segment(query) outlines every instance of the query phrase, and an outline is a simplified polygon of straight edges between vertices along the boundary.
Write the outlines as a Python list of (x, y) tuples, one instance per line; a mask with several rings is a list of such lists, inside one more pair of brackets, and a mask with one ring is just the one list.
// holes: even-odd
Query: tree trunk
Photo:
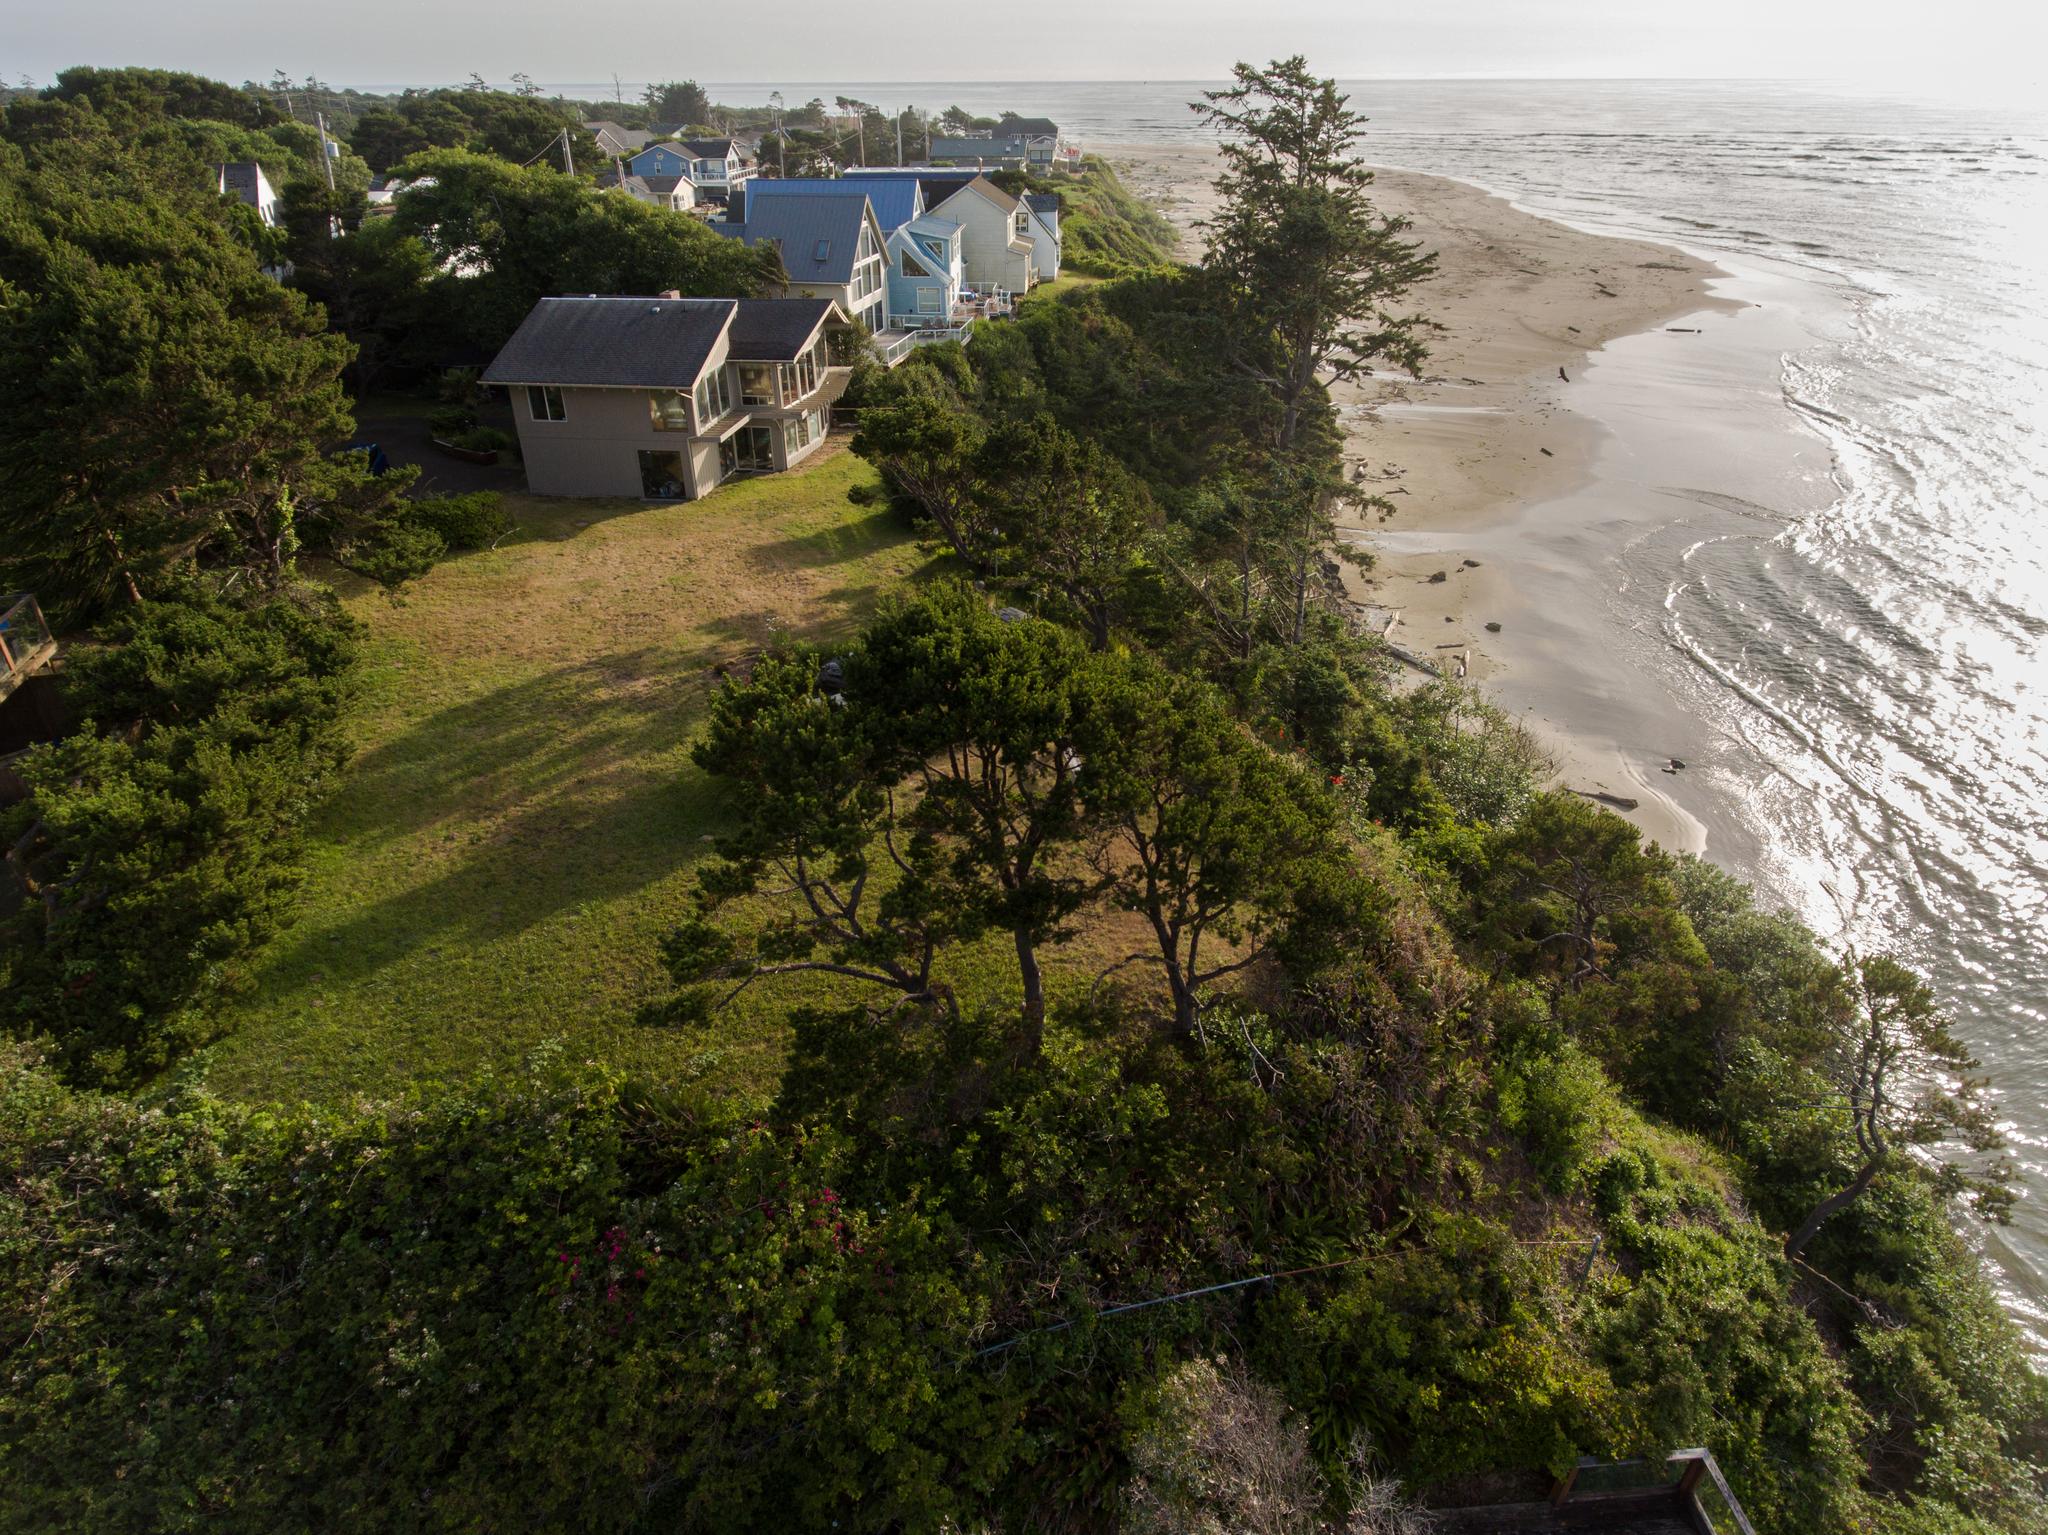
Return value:
[(1785, 1251), (1787, 1258), (1796, 1257), (1812, 1239), (1826, 1221), (1852, 1202), (1868, 1189), (1883, 1164), (1884, 1158), (1881, 1154), (1866, 1161), (1846, 1187), (1822, 1200), (1805, 1219), (1800, 1226), (1786, 1241)]
[(1045, 1006), (1042, 975), (1032, 940), (1027, 932), (1021, 928), (1014, 931), (1014, 939), (1023, 991), (1023, 1017), (1026, 1028), (1026, 1039), (1032, 1054), (1036, 1055), (1042, 1046)]
[(1305, 547), (1298, 558), (1296, 577), (1296, 595), (1292, 642), (1296, 647), (1304, 643), (1307, 600), (1310, 581), (1310, 564), (1314, 551)]

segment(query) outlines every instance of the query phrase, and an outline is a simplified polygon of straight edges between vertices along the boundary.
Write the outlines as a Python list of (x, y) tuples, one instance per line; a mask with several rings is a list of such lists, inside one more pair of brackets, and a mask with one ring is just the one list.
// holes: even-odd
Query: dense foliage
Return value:
[[(788, 1051), (775, 1091), (745, 1102), (545, 1049), (523, 1070), (330, 1109), (227, 1106), (166, 1064), (209, 1031), (207, 1001), (286, 910), (294, 835), (340, 760), (354, 636), (281, 565), (263, 582), (246, 531), (173, 539), (150, 489), (69, 488), (9, 520), (10, 560), (113, 532), (100, 595), (151, 548), (150, 589), (71, 661), (77, 733), (30, 756), (5, 830), (20, 895), (0, 948), (9, 1045), (0, 1079), (0, 1529), (998, 1530), (1410, 1531), (1413, 1505), (1495, 1475), (1708, 1444), (1764, 1532), (2021, 1535), (2048, 1522), (2048, 1394), (1950, 1222), (1965, 1191), (1997, 1219), (2003, 1182), (1972, 1064), (1922, 983), (1882, 954), (1835, 957), (1724, 874), (1646, 845), (1616, 816), (1554, 791), (1526, 734), (1455, 684), (1402, 687), (1325, 561), (1338, 498), (1332, 372), (1419, 364), (1427, 326), (1393, 308), (1429, 264), (1368, 202), (1347, 103), (1294, 59), (1240, 75), (1212, 104), (1235, 140), (1214, 262), (1097, 285), (860, 384), (858, 449), (963, 573), (888, 600), (842, 645), (777, 644), (717, 688), (694, 758), (720, 782), (727, 828), (666, 953), (678, 987), (653, 1020), (692, 1031), (747, 987), (776, 1000)], [(603, 288), (737, 279), (668, 222), (597, 209), (560, 174), (442, 147), (413, 162), (437, 179), (378, 235), (348, 221), (325, 280), (375, 294), (398, 261), (482, 334), (573, 269)], [(192, 327), (221, 355), (300, 367), (318, 410), (342, 354), (287, 294), (260, 304), (209, 212), (149, 209), (171, 269), (160, 292), (23, 193), (67, 139), (15, 135), (1, 236), (52, 275), (0, 291), (24, 359), (53, 293), (87, 315), (98, 275), (148, 315), (217, 291), (254, 313)], [(344, 478), (292, 523), (377, 574), (497, 536), (503, 511), (486, 497), (385, 504)], [(238, 495), (273, 512), (323, 460), (271, 401)], [(79, 364), (114, 407), (148, 389)], [(1918, 1069), (1946, 1094), (1896, 1091)], [(138, 77), (125, 95), (193, 89)]]
[(19, 904), (0, 935), (0, 1007), (10, 1032), (44, 1040), (72, 1078), (121, 1086), (146, 1079), (209, 1033), (203, 1002), (227, 982), (235, 964), (278, 928), (289, 910), (297, 833), (346, 753), (340, 726), (356, 647), (350, 624), (283, 596), (249, 608), (191, 587), (127, 609), (67, 663), (66, 688), (81, 727), (61, 742), (34, 748), (16, 765), (28, 798), (0, 816), (0, 834)]

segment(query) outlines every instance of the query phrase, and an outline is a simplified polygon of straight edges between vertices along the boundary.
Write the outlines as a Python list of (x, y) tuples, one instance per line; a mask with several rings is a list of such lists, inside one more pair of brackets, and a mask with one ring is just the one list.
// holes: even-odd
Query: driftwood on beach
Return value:
[(1573, 788), (1572, 792), (1593, 801), (1618, 809), (1631, 811), (1637, 809), (1640, 803), (1637, 799), (1616, 795), (1603, 791), (1591, 791)]

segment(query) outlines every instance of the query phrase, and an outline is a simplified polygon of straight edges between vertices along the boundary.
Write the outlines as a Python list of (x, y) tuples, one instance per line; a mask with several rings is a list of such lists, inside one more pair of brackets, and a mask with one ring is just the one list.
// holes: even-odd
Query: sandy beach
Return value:
[[(1709, 292), (1720, 270), (1696, 257), (1661, 245), (1590, 234), (1532, 215), (1464, 182), (1381, 169), (1373, 195), (1381, 208), (1411, 219), (1414, 236), (1439, 255), (1439, 272), (1411, 301), (1440, 325), (1424, 379), (1389, 374), (1338, 388), (1335, 399), (1348, 434), (1347, 460), (1354, 482), (1394, 503), (1392, 516), (1351, 522), (1345, 530), (1375, 552), (1373, 569), (1349, 577), (1353, 596), (1382, 616), (1398, 615), (1391, 639), (1410, 653), (1455, 670), (1461, 658), (1482, 687), (1513, 680), (1519, 700), (1548, 699), (1561, 677), (1531, 674), (1541, 662), (1518, 645), (1514, 618), (1522, 597), (1509, 564), (1490, 558), (1487, 534), (1591, 482), (1604, 428), (1572, 405), (1574, 382), (1591, 357), (1621, 338), (1692, 323), (1687, 316), (1742, 307)], [(1638, 802), (1629, 815), (1649, 836), (1670, 849), (1701, 851), (1706, 829), (1655, 782), (1667, 757), (1684, 751), (1684, 742), (1616, 739), (1621, 724), (1579, 696), (1555, 709), (1528, 707), (1523, 716), (1557, 758), (1559, 782), (1570, 788)], [(1212, 207), (1216, 154), (1199, 146), (1124, 145), (1102, 150), (1123, 178), (1184, 230), (1182, 257), (1195, 260), (1201, 250), (1197, 225)]]

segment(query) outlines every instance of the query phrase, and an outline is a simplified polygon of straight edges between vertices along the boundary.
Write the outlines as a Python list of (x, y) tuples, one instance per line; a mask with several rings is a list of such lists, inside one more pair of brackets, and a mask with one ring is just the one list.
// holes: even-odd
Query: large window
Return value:
[(776, 373), (773, 365), (757, 363), (743, 363), (739, 365), (741, 404), (757, 406), (763, 405), (772, 406), (779, 403), (775, 395)]
[(731, 389), (726, 369), (720, 366), (698, 382), (696, 393), (697, 416), (700, 429), (705, 429), (728, 414), (732, 407)]
[(657, 431), (688, 432), (691, 428), (689, 392), (677, 390), (658, 390), (650, 392), (649, 398), (652, 427)]
[(674, 451), (655, 451), (641, 450), (638, 455), (643, 497), (652, 500), (680, 500), (687, 496), (682, 454)]
[(561, 421), (565, 419), (565, 409), (562, 391), (555, 386), (528, 386), (529, 411), (534, 421)]
[(804, 353), (793, 363), (779, 365), (779, 375), (785, 399), (793, 401), (808, 396), (818, 387), (818, 366), (815, 348)]
[(720, 443), (720, 481), (736, 474), (773, 472), (776, 467), (774, 459), (774, 428), (768, 424), (753, 423)]

